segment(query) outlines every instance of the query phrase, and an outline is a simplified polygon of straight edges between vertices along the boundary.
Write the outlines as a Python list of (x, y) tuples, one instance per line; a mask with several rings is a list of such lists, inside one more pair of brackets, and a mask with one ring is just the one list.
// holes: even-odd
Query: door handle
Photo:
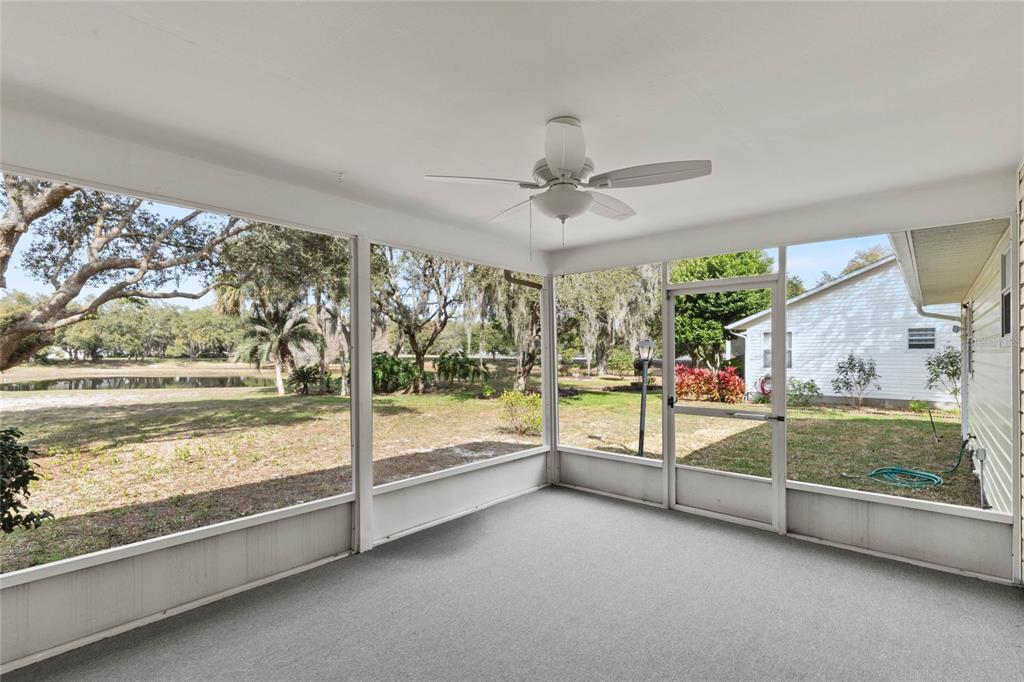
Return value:
[(728, 415), (735, 418), (762, 421), (775, 421), (784, 422), (786, 417), (767, 414), (744, 412), (733, 412)]

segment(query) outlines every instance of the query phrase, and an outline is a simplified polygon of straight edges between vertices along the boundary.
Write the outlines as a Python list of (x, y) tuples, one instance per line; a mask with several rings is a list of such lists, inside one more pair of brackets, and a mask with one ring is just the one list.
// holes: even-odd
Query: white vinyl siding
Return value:
[[(850, 353), (875, 359), (882, 389), (868, 391), (867, 398), (904, 401), (914, 399), (953, 404), (956, 400), (939, 386), (928, 390), (925, 362), (928, 355), (949, 346), (960, 348), (959, 333), (953, 331), (956, 322), (924, 317), (917, 314), (895, 261), (833, 286), (822, 292), (787, 306), (787, 327), (792, 336), (791, 348), (792, 362), (789, 376), (804, 380), (814, 380), (825, 396), (836, 396), (831, 385), (836, 364)], [(770, 331), (770, 323), (766, 316), (757, 320), (747, 331), (745, 378), (749, 391), (754, 392), (757, 380), (767, 372), (763, 366), (764, 333)], [(935, 328), (935, 350), (908, 350), (908, 331), (912, 328)], [(931, 307), (933, 311), (956, 316), (960, 310), (957, 304)]]
[(1008, 233), (983, 269), (968, 294), (972, 317), (972, 332), (970, 341), (972, 360), (968, 379), (970, 383), (967, 411), (968, 429), (977, 439), (976, 446), (985, 448), (985, 496), (994, 509), (1004, 512), (1011, 512), (1012, 440), (1012, 343), (1002, 333), (1002, 315), (1001, 256), (1008, 244)]

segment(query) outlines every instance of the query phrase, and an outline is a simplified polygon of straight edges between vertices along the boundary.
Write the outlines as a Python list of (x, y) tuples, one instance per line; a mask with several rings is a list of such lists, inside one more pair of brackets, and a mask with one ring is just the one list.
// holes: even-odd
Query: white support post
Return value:
[(674, 397), (675, 383), (675, 346), (674, 342), (675, 332), (675, 293), (669, 290), (669, 264), (663, 261), (661, 271), (662, 284), (662, 437), (664, 487), (663, 485), (664, 507), (669, 508), (676, 504), (675, 429), (675, 415), (669, 399)]
[(772, 387), (771, 406), (773, 416), (781, 419), (772, 422), (772, 486), (773, 492), (772, 525), (779, 534), (787, 534), (786, 505), (787, 459), (786, 389), (787, 379), (787, 340), (786, 317), (787, 284), (786, 247), (780, 246), (778, 250), (778, 267), (777, 278), (772, 293), (771, 324), (771, 383)]
[(556, 303), (555, 280), (553, 275), (547, 275), (544, 279), (543, 288), (540, 293), (541, 297), (541, 346), (543, 442), (549, 449), (547, 464), (547, 482), (553, 485), (559, 483), (558, 424), (558, 366), (556, 328)]
[(370, 241), (364, 234), (351, 239), (351, 300), (352, 332), (351, 421), (351, 455), (353, 488), (355, 496), (352, 535), (352, 550), (359, 552), (367, 551), (373, 547), (373, 437), (372, 433), (371, 326), (371, 302)]

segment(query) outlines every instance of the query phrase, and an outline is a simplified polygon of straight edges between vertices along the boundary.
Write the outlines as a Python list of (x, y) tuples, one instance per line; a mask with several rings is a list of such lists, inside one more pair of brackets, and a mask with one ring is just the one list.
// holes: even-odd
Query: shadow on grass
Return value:
[[(56, 518), (31, 531), (17, 531), (4, 537), (0, 543), (0, 570), (9, 571), (182, 531), (348, 492), (352, 489), (350, 464), (309, 472), (189, 494), (174, 495), (157, 501), (126, 505), (94, 512)], [(395, 456), (374, 462), (374, 481), (378, 485), (526, 449), (528, 444), (493, 441), (476, 441), (453, 446)]]
[[(797, 415), (787, 418), (787, 439), (788, 479), (831, 486), (971, 506), (978, 505), (978, 484), (966, 454), (956, 472), (941, 473), (954, 465), (960, 447), (958, 423), (936, 423), (942, 440), (936, 444), (928, 420), (893, 417), (845, 417), (833, 419)], [(689, 454), (682, 456), (687, 437), (699, 438), (699, 433), (691, 434), (677, 432), (679, 462), (698, 467), (767, 477), (771, 477), (771, 425), (764, 423), (693, 448)], [(936, 473), (945, 481), (940, 486), (916, 489), (893, 486), (864, 477), (870, 471), (883, 466), (896, 466)]]
[[(22, 428), (33, 445), (42, 449), (58, 445), (70, 448), (88, 447), (97, 444), (148, 443), (179, 439), (183, 437), (201, 437), (269, 426), (287, 426), (313, 422), (333, 417), (348, 418), (350, 398), (335, 396), (279, 396), (271, 394), (257, 397), (215, 398), (175, 402), (126, 403), (95, 406), (57, 406), (11, 414), (5, 421)], [(374, 402), (374, 414), (390, 416), (419, 413), (416, 409), (387, 398), (376, 398)]]

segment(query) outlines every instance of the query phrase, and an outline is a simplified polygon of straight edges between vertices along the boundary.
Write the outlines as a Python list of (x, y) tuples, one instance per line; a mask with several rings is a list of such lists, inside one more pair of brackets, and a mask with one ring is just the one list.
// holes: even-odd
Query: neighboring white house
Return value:
[[(894, 256), (890, 256), (794, 297), (787, 302), (787, 376), (803, 380), (814, 380), (825, 397), (840, 398), (832, 387), (837, 363), (851, 353), (876, 361), (880, 389), (871, 388), (866, 394), (866, 400), (903, 405), (913, 399), (944, 405), (955, 405), (955, 398), (941, 387), (927, 388), (926, 357), (948, 346), (961, 347), (957, 322), (920, 315), (909, 295)], [(744, 337), (745, 356), (744, 371), (748, 392), (755, 393), (760, 378), (770, 373), (770, 312), (764, 311), (727, 325), (729, 332)], [(959, 305), (938, 306), (937, 311), (952, 316), (958, 315)]]
[(911, 298), (915, 303), (930, 310), (941, 309), (952, 302), (962, 306), (963, 346), (964, 356), (962, 430), (976, 437), (973, 447), (985, 451), (983, 491), (987, 502), (997, 511), (1012, 511), (1012, 484), (1014, 443), (1013, 351), (1015, 347), (1013, 311), (1017, 305), (1015, 287), (1016, 255), (1010, 245), (1010, 221), (1002, 219), (949, 227), (917, 230), (889, 235)]

